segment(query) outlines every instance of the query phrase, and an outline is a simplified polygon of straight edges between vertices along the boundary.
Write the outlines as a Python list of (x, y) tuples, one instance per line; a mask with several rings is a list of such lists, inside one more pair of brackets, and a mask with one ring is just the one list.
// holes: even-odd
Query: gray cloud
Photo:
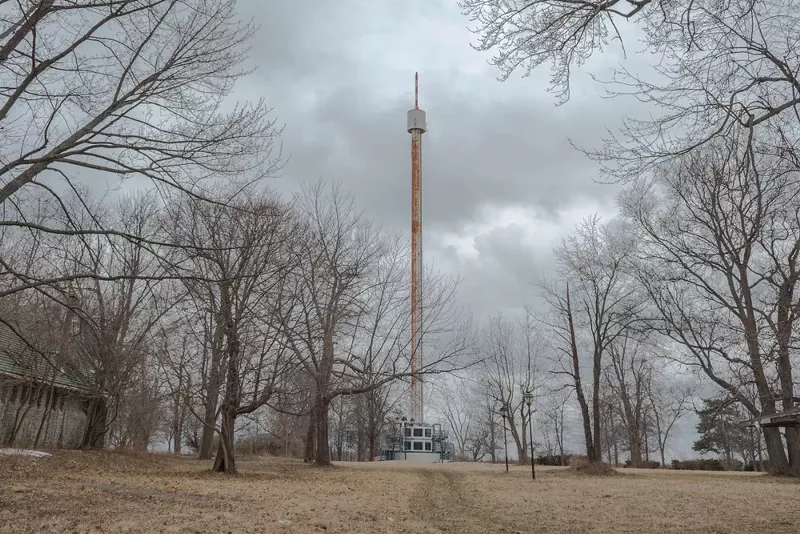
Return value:
[[(510, 208), (532, 209), (540, 223), (565, 223), (568, 232), (575, 221), (559, 214), (586, 205), (586, 213), (612, 205), (616, 189), (592, 182), (596, 166), (571, 147), (567, 138), (592, 145), (622, 114), (622, 103), (599, 99), (597, 87), (578, 74), (573, 101), (556, 108), (552, 96), (546, 93), (546, 72), (500, 84), (485, 57), (471, 49), (467, 22), (453, 1), (372, 2), (353, 0), (333, 3), (280, 1), (267, 3), (243, 1), (244, 15), (252, 15), (260, 26), (251, 55), (259, 70), (240, 87), (239, 97), (266, 97), (285, 126), (284, 149), (292, 157), (276, 187), (284, 191), (321, 177), (340, 182), (354, 194), (371, 219), (388, 228), (405, 231), (408, 227), (410, 198), (410, 140), (405, 128), (405, 113), (413, 104), (413, 71), (421, 71), (421, 105), (428, 113), (429, 132), (424, 135), (423, 162), (426, 259), (439, 260), (468, 278), (483, 279), (492, 262), (501, 262), (508, 273), (502, 283), (509, 284), (508, 294), (522, 295), (513, 286), (533, 281), (553, 269), (548, 250), (538, 250), (535, 261), (513, 230), (494, 227), (486, 209), (496, 214)], [(491, 226), (489, 234), (471, 236), (480, 242), (480, 255), (463, 258), (443, 244), (446, 234), (469, 239), (470, 227)], [(491, 311), (498, 287), (481, 283), (474, 291), (484, 291), (488, 297), (465, 296), (465, 300), (481, 304), (476, 316)]]
[[(454, 0), (369, 1), (251, 0), (240, 2), (243, 17), (252, 16), (260, 26), (250, 57), (258, 71), (239, 86), (237, 97), (245, 99), (265, 97), (285, 126), (284, 149), (291, 158), (281, 178), (272, 182), (275, 188), (287, 193), (321, 177), (343, 183), (371, 219), (388, 229), (407, 232), (410, 220), (410, 135), (405, 131), (406, 111), (413, 106), (413, 72), (419, 70), (421, 83), (420, 106), (427, 111), (429, 129), (423, 139), (425, 259), (436, 267), (462, 276), (461, 299), (478, 320), (496, 311), (513, 312), (525, 302), (537, 303), (537, 280), (553, 276), (556, 264), (551, 249), (584, 217), (596, 211), (612, 218), (617, 188), (593, 182), (597, 166), (571, 147), (568, 138), (580, 145), (597, 146), (601, 137), (632, 112), (631, 101), (601, 99), (601, 88), (584, 72), (574, 72), (572, 100), (559, 108), (546, 90), (549, 80), (546, 70), (499, 84), (496, 70), (468, 45), (473, 38)], [(586, 70), (601, 74), (621, 59), (621, 52), (612, 48), (588, 63)]]
[[(472, 36), (454, 0), (395, 2), (343, 1), (337, 2), (285, 1), (269, 2), (242, 1), (243, 16), (252, 16), (259, 26), (250, 58), (258, 70), (239, 87), (238, 98), (266, 97), (281, 122), (285, 122), (284, 149), (291, 159), (275, 187), (287, 192), (319, 177), (340, 182), (353, 193), (369, 217), (386, 228), (407, 232), (410, 216), (410, 138), (405, 129), (405, 113), (413, 104), (413, 72), (420, 70), (422, 107), (427, 110), (429, 129), (423, 140), (423, 201), (426, 259), (464, 276), (464, 302), (473, 304), (476, 317), (498, 308), (518, 306), (534, 281), (553, 272), (552, 246), (581, 217), (597, 210), (610, 214), (617, 189), (593, 182), (597, 167), (570, 146), (568, 139), (584, 144), (595, 144), (608, 126), (619, 123), (624, 103), (600, 99), (598, 87), (583, 74), (577, 73), (572, 101), (558, 108), (547, 91), (547, 72), (536, 73), (529, 78), (497, 82), (495, 68), (469, 46)], [(527, 212), (524, 218), (503, 223), (509, 212)], [(536, 237), (546, 231), (547, 239)]]

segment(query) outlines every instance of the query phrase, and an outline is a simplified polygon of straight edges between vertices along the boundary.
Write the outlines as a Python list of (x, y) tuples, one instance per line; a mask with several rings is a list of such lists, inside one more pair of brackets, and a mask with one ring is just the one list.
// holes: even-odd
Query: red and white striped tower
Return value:
[(421, 202), (422, 196), (422, 177), (421, 166), (422, 148), (421, 143), (423, 134), (426, 130), (426, 116), (424, 111), (418, 108), (418, 73), (415, 73), (415, 101), (414, 109), (407, 111), (407, 129), (411, 136), (411, 185), (412, 189), (411, 230), (411, 258), (412, 262), (411, 275), (411, 389), (410, 415), (419, 423), (423, 423), (423, 395), (422, 382), (418, 379), (417, 372), (423, 367), (422, 336), (422, 208)]

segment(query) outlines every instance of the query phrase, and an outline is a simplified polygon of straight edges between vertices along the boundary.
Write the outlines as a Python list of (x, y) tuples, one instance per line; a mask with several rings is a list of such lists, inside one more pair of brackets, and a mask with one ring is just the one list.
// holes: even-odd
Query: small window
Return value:
[(432, 450), (432, 446), (431, 442), (425, 442), (425, 449), (426, 451), (430, 451)]
[(414, 437), (422, 437), (423, 435), (423, 429), (419, 428), (415, 428), (413, 429), (414, 435)]
[(404, 430), (404, 437), (411, 437), (411, 428), (407, 427), (405, 427)]
[(404, 450), (411, 450), (412, 446), (412, 442), (410, 441), (405, 441), (404, 444)]
[(432, 430), (430, 429), (425, 429), (425, 437), (430, 438), (432, 435)]
[(413, 443), (413, 450), (418, 451), (422, 451), (423, 449), (423, 442), (416, 441), (414, 442)]

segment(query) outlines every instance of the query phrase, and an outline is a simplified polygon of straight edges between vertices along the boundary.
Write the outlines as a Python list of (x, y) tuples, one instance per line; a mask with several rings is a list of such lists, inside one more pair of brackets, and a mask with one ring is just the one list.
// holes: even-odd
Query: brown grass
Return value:
[(64, 452), (47, 459), (8, 457), (0, 459), (0, 532), (216, 532), (244, 532), (483, 533), (506, 532), (570, 533), (698, 533), (747, 532), (800, 533), (800, 517), (797, 513), (800, 483), (749, 474), (656, 471), (627, 469), (614, 477), (575, 477), (568, 468), (537, 467), (537, 481), (531, 481), (529, 466), (513, 466), (509, 475), (501, 465), (471, 464), (430, 465), (402, 463), (340, 464), (334, 469), (316, 470), (291, 460), (243, 459), (238, 464), (243, 474), (233, 477), (209, 473), (209, 462), (158, 455)]

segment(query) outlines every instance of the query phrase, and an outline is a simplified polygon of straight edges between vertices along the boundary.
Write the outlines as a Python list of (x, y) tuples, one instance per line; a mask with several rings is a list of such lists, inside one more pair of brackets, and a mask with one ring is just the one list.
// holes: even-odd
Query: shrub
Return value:
[(573, 455), (569, 454), (565, 454), (563, 465), (561, 455), (541, 455), (537, 456), (536, 461), (537, 464), (548, 466), (556, 466), (569, 465)]
[[(660, 462), (651, 460), (649, 461), (643, 461), (639, 468), (657, 469), (661, 466)], [(626, 460), (624, 464), (624, 468), (629, 468), (633, 466), (630, 460)]]
[(723, 471), (724, 469), (723, 463), (718, 459), (691, 459), (682, 461), (674, 460), (672, 462), (672, 469), (677, 470), (691, 470), (714, 471)]
[(618, 474), (613, 467), (603, 462), (590, 462), (586, 456), (582, 456), (574, 455), (570, 460), (570, 469), (577, 474), (592, 476), (612, 476)]

